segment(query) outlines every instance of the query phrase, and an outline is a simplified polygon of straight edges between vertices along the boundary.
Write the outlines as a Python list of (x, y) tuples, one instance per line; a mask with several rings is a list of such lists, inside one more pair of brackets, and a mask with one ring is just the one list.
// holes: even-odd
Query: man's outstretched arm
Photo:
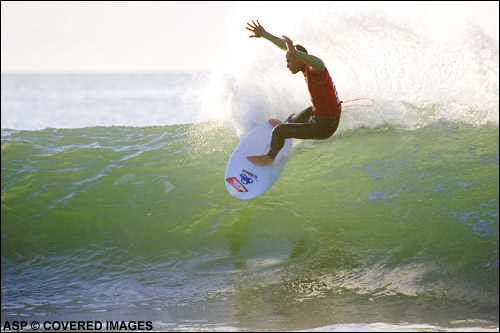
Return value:
[(266, 31), (262, 26), (258, 20), (257, 19), (257, 23), (255, 23), (252, 19), (252, 23), (247, 23), (248, 27), (245, 28), (255, 34), (249, 37), (252, 38), (260, 38), (262, 37), (270, 41), (285, 52), (287, 49), (286, 43), (280, 38), (273, 35)]

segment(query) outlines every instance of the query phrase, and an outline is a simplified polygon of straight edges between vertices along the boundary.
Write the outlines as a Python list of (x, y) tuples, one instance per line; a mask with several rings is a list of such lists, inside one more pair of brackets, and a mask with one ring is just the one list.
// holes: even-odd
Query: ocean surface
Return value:
[[(487, 5), (474, 2), (443, 11), (442, 4), (425, 5), (409, 4), (412, 16), (401, 3), (391, 10), (369, 8), (348, 10), (335, 4), (312, 4), (324, 7), (324, 20), (284, 22), (284, 30), (324, 60), (343, 100), (364, 97), (375, 99), (374, 107), (345, 107), (339, 128), (332, 138), (322, 141), (294, 140), (293, 152), (273, 188), (257, 199), (241, 202), (227, 194), (224, 179), (226, 164), (238, 143), (253, 127), (269, 118), (283, 117), (306, 108), (310, 102), (304, 80), (287, 72), (283, 54), (267, 41), (251, 39), (234, 40), (246, 54), (208, 73), (150, 74), (1, 74), (1, 312), (2, 330), (7, 322), (121, 321), (128, 322), (150, 321), (156, 331), (499, 331), (499, 153), (498, 16)], [(227, 22), (239, 19), (243, 30), (248, 17), (240, 13)], [(320, 33), (308, 39), (307, 30)], [(447, 19), (438, 19), (441, 10)]]

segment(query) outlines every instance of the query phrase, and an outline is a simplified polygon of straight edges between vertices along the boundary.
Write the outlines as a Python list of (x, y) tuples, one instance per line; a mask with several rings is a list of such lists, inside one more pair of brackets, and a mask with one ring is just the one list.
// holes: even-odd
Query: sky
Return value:
[[(239, 2), (215, 1), (94, 1), (1, 1), (1, 73), (155, 73), (212, 71), (216, 66), (237, 67), (236, 58), (245, 57), (246, 52), (255, 53), (260, 46), (264, 48), (266, 44), (248, 40), (250, 32), (244, 29), (248, 20), (259, 19), (268, 31), (278, 34), (282, 31), (301, 38), (300, 31), (294, 30), (300, 21), (309, 21), (307, 34), (314, 34), (321, 30), (321, 25), (316, 26), (310, 19), (310, 13), (322, 8), (326, 2), (292, 2), (270, 1), (243, 1)], [(336, 1), (328, 3), (335, 5), (326, 13), (328, 20), (342, 19), (342, 13), (337, 13), (338, 8), (349, 14), (369, 8), (384, 10), (384, 15), (397, 23), (400, 18), (406, 27), (413, 22), (413, 9), (426, 10), (445, 26), (447, 22), (463, 16), (462, 11), (471, 11), (465, 16), (476, 24), (496, 27), (493, 38), (498, 38), (498, 2), (445, 2), (437, 3)], [(335, 32), (329, 32), (328, 37), (335, 41)], [(418, 22), (417, 29), (426, 29), (425, 25)], [(431, 25), (429, 35), (435, 34), (435, 27)], [(483, 15), (491, 8), (492, 15)]]
[(146, 1), (130, 2), (86, 2), (46, 1), (35, 2), (1, 1), (1, 73), (109, 73), (120, 72), (139, 73), (162, 72), (186, 72), (209, 71), (218, 59), (221, 48), (219, 44), (223, 37), (226, 18), (241, 4), (234, 2), (150, 2)]

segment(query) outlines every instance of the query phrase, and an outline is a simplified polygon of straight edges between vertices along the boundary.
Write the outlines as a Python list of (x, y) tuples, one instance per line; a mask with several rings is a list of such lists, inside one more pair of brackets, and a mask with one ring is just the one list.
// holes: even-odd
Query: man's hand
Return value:
[(248, 37), (253, 38), (260, 38), (262, 37), (270, 41), (274, 44), (279, 48), (285, 51), (286, 51), (286, 45), (284, 41), (282, 39), (271, 34), (264, 29), (258, 20), (256, 20), (257, 22), (256, 24), (252, 19), (251, 23), (247, 23), (248, 27), (245, 28), (255, 34)]
[(319, 58), (315, 56), (305, 53), (298, 51), (300, 52), (295, 52), (296, 50), (294, 45), (291, 39), (286, 36), (282, 36), (282, 41), (286, 44), (287, 50), (287, 54), (289, 53), (307, 64), (317, 71), (322, 72), (325, 66), (323, 61)]
[(286, 44), (288, 52), (289, 50), (293, 55), (295, 48), (291, 39), (286, 36), (282, 36), (282, 39)]
[(266, 31), (261, 25), (258, 19), (256, 24), (252, 19), (252, 24), (247, 22), (248, 27), (245, 28), (255, 34), (248, 37), (252, 38), (259, 38), (263, 37)]

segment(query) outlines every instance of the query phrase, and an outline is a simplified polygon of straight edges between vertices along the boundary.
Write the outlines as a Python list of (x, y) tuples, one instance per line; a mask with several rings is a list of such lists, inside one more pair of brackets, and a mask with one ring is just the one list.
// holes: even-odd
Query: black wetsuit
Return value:
[(338, 128), (340, 117), (340, 115), (332, 119), (321, 118), (313, 114), (312, 106), (296, 114), (290, 115), (285, 123), (277, 126), (273, 129), (272, 135), (271, 146), (268, 156), (274, 159), (280, 150), (282, 149), (287, 138), (308, 139), (314, 139), (321, 140), (326, 139), (332, 136)]

